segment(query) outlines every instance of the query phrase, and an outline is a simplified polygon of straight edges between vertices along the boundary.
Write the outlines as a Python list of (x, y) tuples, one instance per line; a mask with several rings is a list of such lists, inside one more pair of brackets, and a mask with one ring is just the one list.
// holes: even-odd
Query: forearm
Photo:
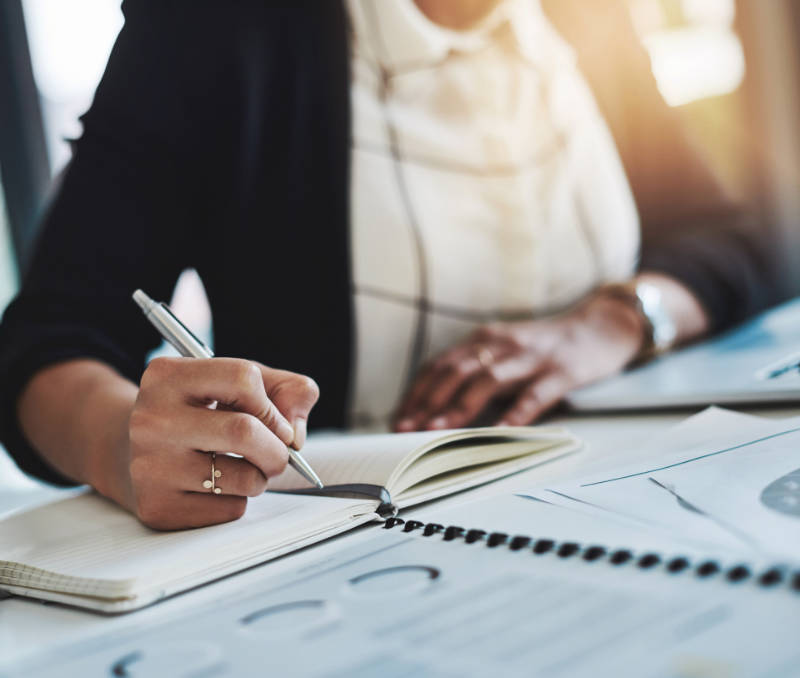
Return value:
[(109, 366), (94, 360), (75, 360), (45, 368), (34, 376), (23, 391), (18, 402), (18, 415), (21, 427), (29, 442), (47, 462), (65, 476), (78, 482), (92, 485), (101, 493), (129, 508), (133, 505), (128, 476), (128, 423), (138, 392), (136, 385), (121, 376)]

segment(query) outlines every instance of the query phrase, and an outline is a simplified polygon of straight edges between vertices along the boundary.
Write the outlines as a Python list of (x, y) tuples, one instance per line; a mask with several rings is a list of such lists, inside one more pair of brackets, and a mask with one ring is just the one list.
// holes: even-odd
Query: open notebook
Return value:
[(246, 515), (234, 523), (178, 532), (156, 532), (141, 525), (132, 515), (96, 494), (88, 493), (10, 516), (0, 523), (0, 588), (19, 595), (47, 599), (108, 612), (129, 611), (303, 547), (375, 519), (382, 504), (402, 508), (507, 475), (577, 450), (581, 444), (562, 428), (475, 428), (461, 431), (334, 437), (308, 442), (302, 453), (327, 485), (359, 484), (382, 490), (382, 498), (354, 495), (345, 498), (285, 493), (309, 485), (291, 468), (270, 483), (271, 491), (249, 502)]

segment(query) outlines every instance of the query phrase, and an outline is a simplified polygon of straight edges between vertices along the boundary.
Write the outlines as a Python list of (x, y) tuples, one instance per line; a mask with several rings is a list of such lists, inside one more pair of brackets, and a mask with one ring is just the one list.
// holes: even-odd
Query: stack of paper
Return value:
[(614, 517), (706, 549), (744, 551), (764, 557), (800, 561), (800, 419), (772, 420), (711, 408), (680, 424), (641, 450), (641, 460), (556, 485), (529, 490), (525, 495), (587, 514)]

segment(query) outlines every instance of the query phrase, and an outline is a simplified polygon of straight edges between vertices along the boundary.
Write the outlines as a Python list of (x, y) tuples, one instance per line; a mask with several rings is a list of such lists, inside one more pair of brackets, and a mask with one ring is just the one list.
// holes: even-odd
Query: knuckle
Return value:
[(261, 426), (257, 419), (250, 415), (245, 413), (233, 413), (229, 420), (228, 429), (228, 437), (231, 443), (236, 447), (249, 448), (258, 436), (258, 432), (257, 427)]
[(453, 372), (460, 377), (466, 377), (473, 371), (471, 365), (466, 361), (459, 361), (453, 365)]
[(260, 369), (257, 365), (249, 361), (238, 361), (236, 368), (237, 372), (235, 378), (236, 382), (243, 391), (248, 392), (252, 392), (258, 390), (262, 385), (262, 377)]
[(151, 386), (169, 378), (174, 373), (177, 361), (175, 358), (161, 357), (157, 357), (150, 361), (143, 375), (141, 384), (143, 388), (147, 386)]
[(315, 402), (318, 400), (320, 393), (319, 387), (316, 381), (310, 377), (304, 375), (301, 376), (302, 382), (301, 387), (309, 401)]

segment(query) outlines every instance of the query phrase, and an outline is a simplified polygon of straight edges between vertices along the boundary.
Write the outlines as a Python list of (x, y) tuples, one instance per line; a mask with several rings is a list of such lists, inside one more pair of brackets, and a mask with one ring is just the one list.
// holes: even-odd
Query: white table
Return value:
[[(333, 553), (345, 543), (352, 544), (370, 537), (375, 526), (366, 526), (349, 533), (134, 613), (111, 617), (20, 598), (0, 599), (0, 673), (4, 666), (84, 640), (145, 628), (172, 616), (177, 616), (195, 607), (237, 594), (252, 584), (287, 571), (297, 570), (312, 561)], [(688, 416), (688, 412), (594, 416), (564, 416), (549, 422), (564, 425), (586, 442), (586, 449), (580, 453), (437, 502), (437, 506), (453, 506), (482, 497), (527, 489), (584, 472), (591, 468), (618, 463), (623, 457), (636, 454), (637, 446)], [(0, 496), (5, 496), (5, 503), (0, 503), (0, 511), (9, 509), (9, 496), (19, 501), (51, 500), (61, 494), (21, 478), (6, 459), (0, 458), (0, 470), (8, 486), (6, 493), (0, 483)], [(763, 416), (784, 417), (800, 415), (800, 406), (778, 410), (759, 410), (752, 412)], [(415, 516), (425, 519), (426, 509), (424, 505), (403, 513), (404, 517)]]

